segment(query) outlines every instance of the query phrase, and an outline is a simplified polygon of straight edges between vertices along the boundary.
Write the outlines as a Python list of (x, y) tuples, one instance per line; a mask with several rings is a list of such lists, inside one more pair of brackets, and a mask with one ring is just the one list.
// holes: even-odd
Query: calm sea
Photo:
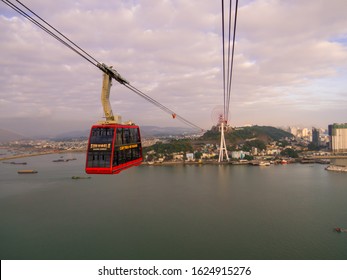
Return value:
[[(0, 259), (256, 259), (313, 259), (347, 259), (347, 233), (337, 233), (332, 230), (337, 226), (347, 228), (347, 173), (335, 173), (324, 170), (325, 165), (313, 164), (304, 165), (298, 164), (265, 167), (204, 165), (200, 166), (140, 166), (125, 171), (118, 175), (95, 175), (90, 179), (72, 180), (71, 176), (84, 176), (84, 154), (65, 154), (64, 158), (77, 158), (68, 162), (51, 162), (61, 155), (50, 155), (20, 159), (27, 162), (27, 166), (13, 165), (0, 163)], [(38, 169), (38, 174), (22, 175), (16, 174), (19, 169)]]

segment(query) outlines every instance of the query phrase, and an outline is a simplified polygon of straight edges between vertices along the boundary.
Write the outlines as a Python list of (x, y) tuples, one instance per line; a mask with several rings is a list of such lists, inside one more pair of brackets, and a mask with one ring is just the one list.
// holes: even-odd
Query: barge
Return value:
[(35, 170), (18, 170), (18, 172), (16, 173), (21, 174), (35, 174), (39, 172)]

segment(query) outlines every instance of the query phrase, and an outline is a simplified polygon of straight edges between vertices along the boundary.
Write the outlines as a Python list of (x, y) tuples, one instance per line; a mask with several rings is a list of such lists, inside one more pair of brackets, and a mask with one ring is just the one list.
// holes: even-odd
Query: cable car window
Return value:
[(121, 128), (117, 128), (116, 133), (116, 140), (115, 145), (119, 145), (123, 144), (123, 129)]
[(129, 143), (133, 143), (133, 134), (132, 130), (134, 129), (130, 128), (129, 129)]
[(123, 131), (123, 144), (127, 144), (130, 143), (130, 132), (128, 128), (124, 128)]
[(91, 133), (90, 141), (88, 148), (88, 156), (87, 167), (111, 167), (111, 159), (112, 145), (114, 132), (114, 128), (110, 127), (93, 127)]
[(90, 139), (90, 143), (111, 143), (113, 139), (114, 129), (115, 128), (101, 128), (97, 127), (92, 129), (91, 137)]
[(137, 129), (133, 129), (133, 142), (139, 142), (138, 135), (138, 130)]
[(88, 152), (88, 159), (87, 166), (90, 167), (110, 167), (111, 160), (110, 153), (104, 152)]
[(128, 150), (125, 150), (126, 161), (129, 162), (127, 161), (131, 161), (132, 157), (131, 159), (131, 149), (126, 149)]

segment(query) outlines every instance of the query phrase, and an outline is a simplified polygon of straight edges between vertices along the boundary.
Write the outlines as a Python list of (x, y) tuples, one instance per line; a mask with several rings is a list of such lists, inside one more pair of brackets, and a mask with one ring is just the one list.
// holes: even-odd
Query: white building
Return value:
[(330, 147), (332, 151), (332, 152), (336, 153), (347, 152), (347, 123), (343, 123), (345, 124), (337, 124), (329, 125)]
[(302, 131), (302, 136), (303, 138), (311, 136), (310, 135), (310, 133), (308, 132), (310, 132), (308, 128), (303, 128)]
[(192, 153), (186, 153), (187, 160), (189, 161), (193, 161), (194, 159), (194, 154)]
[(298, 132), (298, 128), (296, 127), (290, 127), (290, 132), (295, 136), (297, 136)]
[(249, 152), (239, 151), (232, 151), (231, 153), (231, 157), (235, 159), (243, 159), (245, 156), (250, 154)]

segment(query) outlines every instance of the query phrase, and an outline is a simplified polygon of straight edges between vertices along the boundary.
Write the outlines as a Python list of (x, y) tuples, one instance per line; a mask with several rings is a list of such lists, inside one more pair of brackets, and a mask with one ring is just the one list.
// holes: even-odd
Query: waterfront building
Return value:
[(293, 134), (295, 136), (297, 136), (298, 132), (298, 128), (296, 127), (290, 127), (290, 131), (292, 135)]
[(308, 137), (309, 137), (309, 130), (307, 128), (303, 128), (302, 131), (301, 135), (303, 138)]
[(183, 153), (173, 153), (172, 156), (173, 154), (173, 159), (176, 160), (183, 160), (184, 156)]
[(244, 159), (246, 155), (250, 155), (250, 153), (249, 152), (239, 151), (232, 151), (231, 156), (232, 158), (237, 159)]
[(280, 150), (276, 148), (271, 148), (273, 149), (267, 149), (266, 151), (266, 155), (268, 155), (275, 156), (280, 154), (281, 150)]
[(193, 161), (194, 159), (194, 154), (192, 153), (186, 153), (186, 157), (188, 161)]
[(347, 152), (347, 123), (341, 124), (335, 124), (337, 123), (330, 125), (329, 124), (328, 128), (330, 140), (330, 148), (332, 152), (336, 153)]
[(317, 129), (313, 127), (312, 130), (312, 142), (316, 147), (320, 146), (320, 133), (319, 129)]

